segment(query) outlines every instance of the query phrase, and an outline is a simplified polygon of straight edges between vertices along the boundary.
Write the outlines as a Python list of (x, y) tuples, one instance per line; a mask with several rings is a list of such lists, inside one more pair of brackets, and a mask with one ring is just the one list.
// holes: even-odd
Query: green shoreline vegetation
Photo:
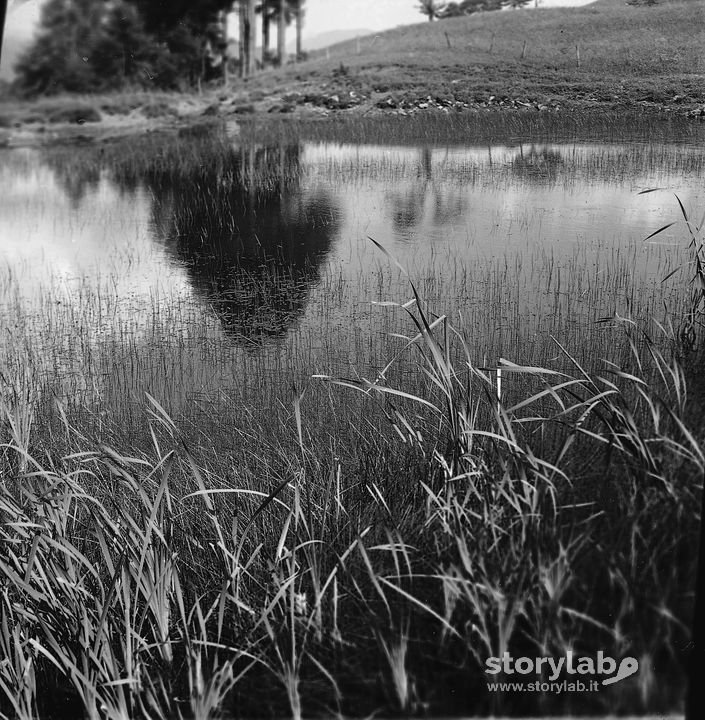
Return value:
[[(702, 421), (703, 222), (681, 210), (680, 228), (689, 263), (673, 293), (631, 298), (631, 316), (600, 319), (609, 334), (565, 326), (556, 312), (554, 344), (521, 350), (521, 335), (498, 363), (483, 358), (470, 331), (477, 318), (443, 316), (443, 294), (426, 278), (409, 279), (409, 302), (385, 309), (384, 344), (359, 334), (351, 347), (330, 341), (327, 367), (303, 338), (286, 364), (270, 366), (245, 350), (230, 368), (207, 323), (191, 339), (179, 333), (192, 308), (156, 296), (142, 346), (129, 334), (106, 341), (90, 336), (91, 319), (110, 315), (112, 298), (86, 290), (78, 313), (47, 289), (38, 318), (18, 312), (3, 347), (0, 485), (0, 717), (172, 718), (454, 715), (669, 712), (682, 709), (705, 464)], [(389, 31), (358, 56), (355, 42), (323, 56), (196, 97), (169, 93), (65, 97), (2, 105), (7, 144), (28, 127), (38, 138), (60, 128), (41, 158), (75, 188), (106, 175), (127, 188), (181, 183), (194, 196), (175, 233), (227, 228), (226, 199), (247, 188), (255, 199), (296, 180), (265, 164), (257, 175), (239, 163), (226, 129), (232, 115), (241, 142), (337, 141), (464, 142), (475, 139), (590, 137), (693, 140), (702, 131), (692, 112), (703, 105), (701, 32), (693, 30), (697, 3), (680, 1), (652, 7), (619, 7), (605, 2), (575, 10), (504, 13)], [(487, 657), (563, 657), (568, 651), (638, 659), (640, 673), (600, 692), (569, 695), (489, 693), (484, 668)], [(132, 127), (173, 127), (174, 131), (76, 149), (55, 141), (88, 137), (109, 116), (139, 119)], [(5, 298), (20, 298), (21, 278), (4, 267), (0, 282)], [(547, 281), (547, 296), (566, 303), (577, 290), (568, 276), (560, 293)], [(488, 301), (502, 293), (506, 280), (496, 268), (486, 289)], [(673, 160), (699, 173), (703, 154), (682, 152)], [(365, 379), (346, 363), (374, 349)], [(83, 120), (92, 107), (103, 118), (73, 130), (72, 102)], [(325, 275), (326, 294), (345, 304), (347, 290)], [(202, 393), (187, 397), (178, 378), (202, 378)], [(214, 368), (231, 376), (227, 387), (208, 386)], [(284, 268), (272, 283), (300, 282)], [(626, 275), (629, 259), (618, 258), (611, 270)], [(392, 272), (404, 272), (379, 248)], [(598, 301), (612, 289), (591, 288)], [(651, 163), (647, 145), (637, 160)], [(603, 162), (630, 163), (618, 154)]]

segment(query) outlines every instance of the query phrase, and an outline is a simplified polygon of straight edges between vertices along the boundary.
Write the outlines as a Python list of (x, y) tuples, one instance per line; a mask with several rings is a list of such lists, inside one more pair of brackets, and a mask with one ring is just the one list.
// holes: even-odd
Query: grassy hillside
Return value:
[[(318, 85), (322, 81), (371, 96), (372, 101), (388, 93), (424, 94), (447, 92), (472, 104), (486, 102), (493, 96), (556, 106), (644, 103), (657, 106), (698, 104), (705, 101), (703, 46), (705, 12), (701, 3), (683, 0), (650, 7), (630, 6), (619, 0), (602, 0), (592, 5), (579, 8), (519, 10), (481, 14), (431, 23), (425, 22), (339, 45), (300, 66), (285, 72), (288, 88), (293, 80), (306, 85)], [(258, 81), (268, 83), (268, 75)]]
[[(579, 8), (507, 10), (435, 22), (425, 22), (350, 41), (311, 54), (309, 60), (280, 69), (268, 69), (247, 80), (233, 78), (226, 89), (216, 82), (201, 94), (127, 93), (76, 98), (63, 96), (0, 105), (0, 145), (48, 141), (44, 125), (64, 124), (52, 137), (91, 139), (201, 121), (197, 118), (231, 117), (239, 123), (253, 114), (258, 120), (243, 127), (264, 137), (270, 128), (301, 134), (297, 123), (262, 122), (280, 117), (317, 118), (333, 115), (367, 120), (375, 116), (418, 114), (422, 125), (443, 112), (465, 122), (464, 110), (530, 110), (510, 116), (530, 133), (551, 114), (563, 125), (599, 118), (632, 129), (644, 116), (680, 118), (691, 130), (696, 126), (685, 118), (705, 118), (705, 63), (701, 50), (705, 43), (705, 9), (699, 0), (678, 0), (649, 7), (628, 5), (621, 0), (604, 0)], [(334, 133), (338, 125), (316, 123), (318, 133), (324, 125)], [(472, 114), (473, 128), (479, 118)]]

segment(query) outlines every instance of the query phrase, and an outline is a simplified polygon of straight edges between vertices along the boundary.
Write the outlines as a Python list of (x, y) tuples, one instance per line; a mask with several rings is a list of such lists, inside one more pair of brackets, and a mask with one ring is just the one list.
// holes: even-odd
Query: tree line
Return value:
[[(235, 68), (244, 77), (266, 64), (280, 64), (286, 61), (286, 33), (288, 25), (296, 25), (297, 57), (302, 55), (301, 33), (303, 24), (305, 0), (138, 0), (49, 0), (43, 7), (38, 30), (33, 42), (19, 60), (15, 68), (17, 89), (26, 94), (103, 91), (134, 87), (185, 90), (213, 78), (227, 78), (229, 68)], [(228, 35), (228, 19), (237, 18), (239, 24), (238, 49), (234, 58)], [(256, 25), (259, 16), (262, 35), (260, 56), (256, 52)], [(272, 28), (277, 32), (276, 52), (271, 49)]]
[(421, 13), (427, 16), (430, 21), (473, 14), (479, 12), (500, 10), (506, 7), (522, 7), (536, 0), (461, 0), (457, 1), (431, 0), (420, 0), (418, 7)]

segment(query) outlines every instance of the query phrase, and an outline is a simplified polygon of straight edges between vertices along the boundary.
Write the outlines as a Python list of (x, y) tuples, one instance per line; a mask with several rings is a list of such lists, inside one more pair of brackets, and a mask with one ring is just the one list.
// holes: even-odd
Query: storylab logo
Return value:
[[(500, 657), (489, 657), (485, 662), (485, 673), (491, 676), (502, 676), (502, 682), (488, 682), (488, 689), (492, 691), (565, 692), (574, 692), (597, 691), (602, 686), (613, 685), (637, 673), (639, 668), (638, 661), (632, 657), (626, 657), (618, 661), (599, 650), (596, 658), (585, 656), (577, 657), (572, 651), (568, 651), (564, 657), (521, 657), (515, 658), (506, 652)], [(507, 681), (508, 678), (515, 675), (523, 676), (520, 683), (518, 678)], [(537, 676), (535, 680), (529, 680), (532, 675)]]

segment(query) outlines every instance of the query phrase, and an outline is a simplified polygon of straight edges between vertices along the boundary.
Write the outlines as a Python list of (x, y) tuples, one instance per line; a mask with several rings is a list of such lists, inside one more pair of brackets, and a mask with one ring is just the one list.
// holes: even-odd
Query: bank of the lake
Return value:
[(517, 116), (519, 125), (564, 122), (567, 126), (630, 117), (669, 122), (700, 121), (705, 115), (702, 47), (705, 40), (702, 6), (693, 0), (675, 0), (654, 6), (636, 6), (600, 1), (581, 8), (526, 10), (479, 14), (445, 21), (402, 27), (316, 52), (305, 61), (278, 69), (269, 67), (247, 80), (231, 79), (226, 87), (215, 83), (199, 93), (153, 93), (125, 91), (101, 96), (62, 96), (25, 100), (6, 98), (0, 102), (0, 145), (50, 144), (58, 141), (85, 142), (164, 129), (181, 129), (214, 117), (267, 129), (274, 119), (316, 122), (334, 121), (336, 128), (375, 116), (413, 118), (420, 124), (442, 115), (458, 116), (465, 124), (485, 124), (498, 113)]

